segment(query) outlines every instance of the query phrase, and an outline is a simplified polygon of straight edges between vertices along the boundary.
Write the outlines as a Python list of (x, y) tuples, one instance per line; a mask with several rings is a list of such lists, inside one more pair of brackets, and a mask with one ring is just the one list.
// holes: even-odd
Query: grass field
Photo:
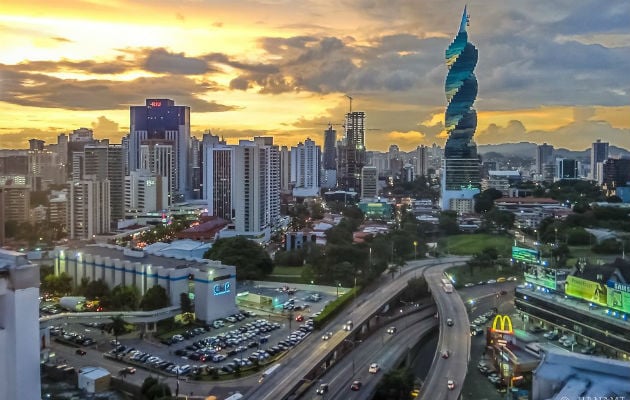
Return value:
[(505, 236), (485, 234), (464, 234), (452, 236), (442, 239), (439, 243), (439, 248), (450, 254), (461, 255), (470, 255), (480, 253), (485, 247), (492, 247), (496, 248), (499, 254), (505, 257), (510, 257), (511, 253), (511, 247), (513, 244), (513, 239)]
[(300, 277), (302, 273), (302, 267), (277, 266), (275, 266), (273, 271), (271, 275), (284, 276), (293, 276)]

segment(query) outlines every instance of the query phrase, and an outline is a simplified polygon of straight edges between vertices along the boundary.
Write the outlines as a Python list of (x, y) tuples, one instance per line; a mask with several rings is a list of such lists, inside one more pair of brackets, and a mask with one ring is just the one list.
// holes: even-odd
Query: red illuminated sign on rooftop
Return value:
[(161, 107), (162, 104), (161, 101), (151, 101), (150, 104), (151, 107)]

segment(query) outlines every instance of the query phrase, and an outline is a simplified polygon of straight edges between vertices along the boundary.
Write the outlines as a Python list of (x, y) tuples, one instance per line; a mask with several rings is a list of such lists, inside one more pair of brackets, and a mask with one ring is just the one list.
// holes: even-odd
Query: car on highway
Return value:
[(453, 390), (455, 388), (455, 384), (454, 380), (450, 379), (447, 382), (447, 387), (449, 390)]
[(387, 333), (391, 335), (393, 335), (397, 332), (397, 328), (394, 326), (387, 328)]
[(359, 380), (354, 380), (350, 386), (350, 389), (353, 391), (359, 391), (362, 385), (362, 382)]
[(441, 354), (442, 358), (446, 359), (449, 358), (449, 351), (447, 350), (443, 350)]
[(487, 281), (487, 284), (493, 284), (498, 282), (494, 279), (491, 279)]
[(369, 373), (376, 374), (380, 369), (380, 365), (379, 367), (378, 363), (371, 363), (368, 370)]
[(353, 321), (349, 320), (343, 325), (343, 330), (347, 331), (351, 331), (353, 327)]
[(331, 332), (327, 332), (322, 335), (322, 340), (329, 340), (333, 335), (333, 333)]
[(328, 392), (329, 386), (327, 383), (322, 383), (316, 390), (316, 394), (321, 395), (322, 395)]
[(450, 318), (448, 318), (446, 322), (448, 326), (453, 326), (454, 324), (453, 320)]
[(473, 283), (469, 283), (471, 282), (464, 284), (464, 288), (465, 286), (466, 288), (475, 286), (475, 284)]

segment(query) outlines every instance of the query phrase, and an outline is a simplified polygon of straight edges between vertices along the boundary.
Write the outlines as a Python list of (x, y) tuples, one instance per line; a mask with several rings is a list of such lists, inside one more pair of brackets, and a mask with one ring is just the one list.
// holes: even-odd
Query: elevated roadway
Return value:
[[(446, 293), (442, 287), (441, 281), (448, 266), (442, 265), (425, 270), (424, 275), (437, 306), (439, 317), (439, 327), (440, 331), (437, 350), (432, 365), (421, 392), (420, 398), (423, 400), (450, 399), (454, 400), (459, 398), (467, 371), (468, 362), (470, 357), (470, 334), (469, 321), (466, 308), (461, 298), (455, 290), (451, 293)], [(449, 358), (443, 359), (440, 355), (443, 350), (448, 350), (450, 354)], [(447, 386), (447, 380), (453, 380), (456, 385), (451, 391)], [(447, 325), (448, 318), (454, 322), (452, 326)]]
[[(345, 340), (354, 341), (356, 334), (364, 329), (364, 324), (369, 324), (369, 320), (404, 289), (407, 285), (407, 281), (423, 273), (425, 268), (438, 266), (444, 269), (467, 259), (462, 257), (449, 257), (449, 258), (421, 260), (408, 263), (393, 280), (390, 274), (384, 273), (379, 286), (374, 290), (363, 292), (353, 303), (349, 309), (342, 312), (321, 331), (333, 331), (334, 335), (325, 345), (321, 345), (320, 335), (309, 337), (299, 346), (280, 361), (282, 366), (260, 384), (256, 385), (244, 395), (246, 399), (261, 399), (277, 400), (289, 398), (299, 388), (305, 384), (305, 379), (314, 369), (323, 364), (339, 347)], [(348, 320), (352, 320), (355, 324), (353, 330), (349, 332), (341, 329), (342, 325)]]

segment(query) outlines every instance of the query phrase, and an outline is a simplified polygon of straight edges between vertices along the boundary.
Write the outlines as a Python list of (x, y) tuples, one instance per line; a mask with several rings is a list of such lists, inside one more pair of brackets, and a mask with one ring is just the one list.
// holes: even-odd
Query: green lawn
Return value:
[(300, 277), (302, 273), (302, 267), (277, 266), (275, 266), (273, 271), (271, 275), (286, 276), (293, 276)]
[(439, 241), (439, 248), (450, 254), (461, 255), (470, 255), (480, 253), (485, 247), (492, 247), (496, 248), (499, 254), (506, 257), (510, 257), (511, 253), (511, 248), (513, 244), (513, 239), (505, 236), (485, 234), (464, 234), (458, 235), (450, 236)]

